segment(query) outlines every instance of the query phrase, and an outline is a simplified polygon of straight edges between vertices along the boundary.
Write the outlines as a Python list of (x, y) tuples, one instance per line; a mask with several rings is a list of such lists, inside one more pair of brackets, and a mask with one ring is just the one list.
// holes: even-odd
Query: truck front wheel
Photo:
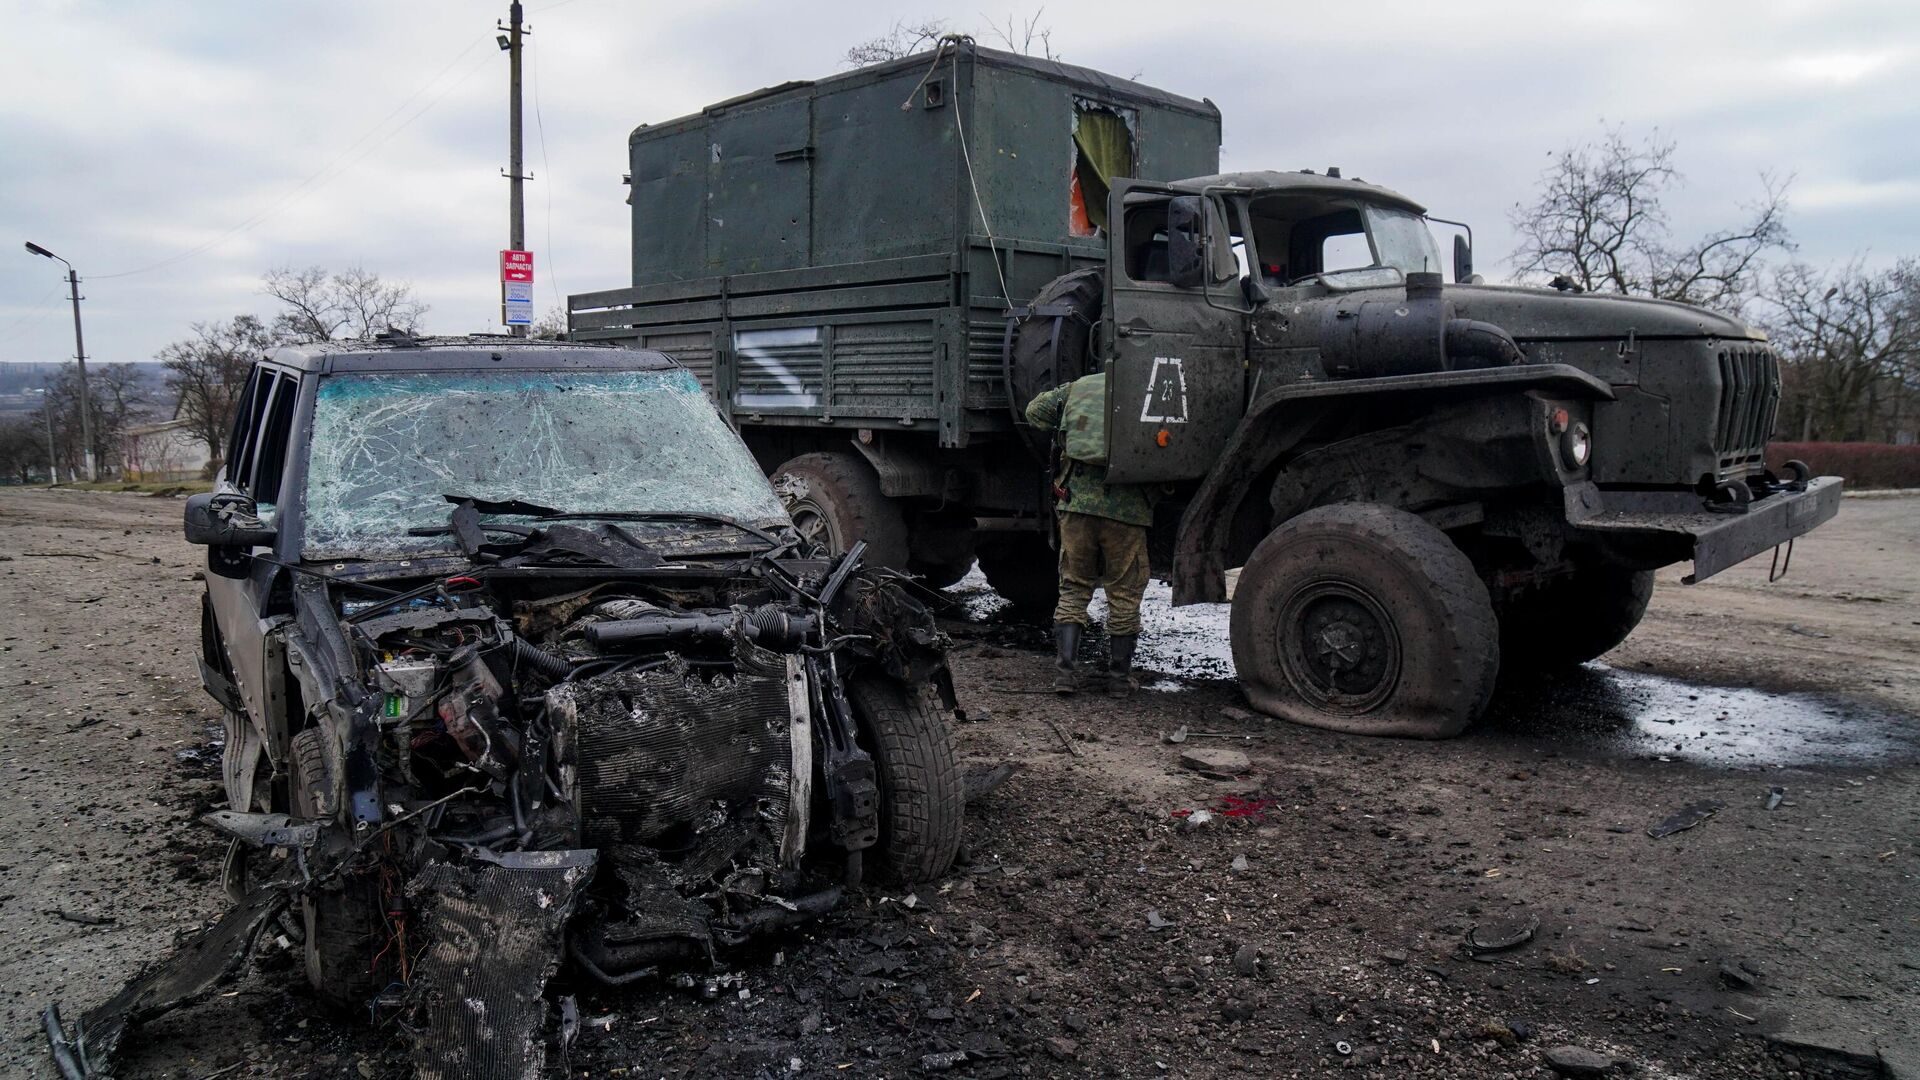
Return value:
[(1488, 592), (1467, 557), (1438, 529), (1414, 514), (1375, 504), (1343, 504), (1316, 508), (1283, 523), (1257, 546), (1246, 563), (1231, 607), (1231, 648), (1242, 686), (1255, 709), (1296, 723), (1359, 734), (1435, 738), (1455, 736), (1486, 707), (1500, 662), (1497, 625)]
[(1527, 666), (1548, 668), (1569, 667), (1597, 658), (1622, 643), (1636, 627), (1648, 607), (1655, 581), (1655, 572), (1603, 565), (1586, 565), (1502, 606), (1499, 612), (1502, 655), (1511, 671)]
[(908, 530), (899, 506), (884, 495), (874, 468), (851, 452), (815, 452), (797, 456), (782, 465), (772, 474), (777, 487), (793, 493), (788, 509), (796, 528), (804, 538), (837, 555), (861, 539), (867, 542), (864, 564), (908, 570)]

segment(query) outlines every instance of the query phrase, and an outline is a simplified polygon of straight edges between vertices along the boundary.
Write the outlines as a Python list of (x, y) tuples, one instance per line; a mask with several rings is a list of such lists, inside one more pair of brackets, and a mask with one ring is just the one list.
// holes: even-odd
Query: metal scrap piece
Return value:
[(264, 927), (288, 905), (291, 890), (283, 883), (259, 887), (213, 924), (193, 937), (164, 961), (153, 966), (104, 1003), (89, 1010), (68, 1030), (61, 1019), (57, 1003), (49, 1004), (44, 1015), (46, 1033), (57, 1068), (66, 1080), (101, 1080), (109, 1076), (113, 1056), (130, 1027), (197, 1000), (217, 986), (237, 976), (244, 967)]
[(1647, 830), (1649, 837), (1661, 838), (1693, 827), (1712, 816), (1725, 806), (1724, 802), (1710, 799), (1697, 801), (1681, 808)]
[(411, 990), (415, 999), (414, 1066), (420, 1080), (537, 1080), (545, 1074), (547, 1005), (543, 991), (560, 964), (563, 929), (597, 861), (597, 852), (583, 848), (475, 867), (436, 862), (425, 867), (408, 884), (408, 897), (422, 907), (429, 946), (414, 970)]

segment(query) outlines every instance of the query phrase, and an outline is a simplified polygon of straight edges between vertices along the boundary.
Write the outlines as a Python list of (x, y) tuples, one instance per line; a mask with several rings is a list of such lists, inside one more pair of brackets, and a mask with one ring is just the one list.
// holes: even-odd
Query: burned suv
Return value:
[(69, 1076), (100, 1071), (128, 1023), (197, 993), (244, 960), (261, 929), (277, 923), (300, 948), (317, 994), (360, 1015), (403, 1012), (434, 1075), (465, 1075), (468, 1063), (511, 1059), (538, 1073), (546, 980), (564, 958), (584, 978), (621, 985), (829, 910), (877, 857), (881, 873), (913, 881), (945, 873), (958, 846), (963, 800), (948, 721), (953, 699), (939, 631), (911, 581), (862, 564), (859, 546), (833, 559), (808, 550), (769, 484), (690, 374), (660, 353), (512, 339), (400, 339), (283, 351), (256, 364), (241, 398), (228, 461), (215, 492), (188, 500), (186, 537), (208, 549), (201, 676), (227, 713), (223, 771), (230, 808), (208, 820), (233, 837), (226, 880), (239, 907), (180, 954), (68, 1029), (50, 1014), (48, 1032)]

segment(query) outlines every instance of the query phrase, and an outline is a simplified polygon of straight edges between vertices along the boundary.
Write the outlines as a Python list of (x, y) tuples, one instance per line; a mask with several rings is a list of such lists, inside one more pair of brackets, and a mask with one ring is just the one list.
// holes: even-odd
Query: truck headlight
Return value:
[(1575, 422), (1569, 426), (1562, 437), (1562, 446), (1565, 457), (1575, 468), (1585, 467), (1588, 462), (1591, 451), (1591, 435), (1586, 423)]

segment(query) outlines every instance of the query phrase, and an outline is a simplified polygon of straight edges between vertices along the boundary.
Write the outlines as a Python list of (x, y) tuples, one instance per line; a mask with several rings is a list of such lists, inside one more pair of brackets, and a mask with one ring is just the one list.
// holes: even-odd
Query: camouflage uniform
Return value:
[[(1114, 673), (1124, 678), (1140, 628), (1140, 607), (1149, 572), (1147, 538), (1153, 515), (1152, 491), (1145, 485), (1107, 483), (1105, 467), (1064, 457), (1055, 486), (1063, 493), (1057, 505), (1060, 540), (1060, 597), (1053, 617), (1057, 630), (1084, 627), (1088, 621), (1087, 608), (1096, 587), (1104, 587), (1108, 597), (1107, 631), (1115, 641)], [(1074, 383), (1038, 395), (1027, 407), (1026, 418), (1038, 429), (1054, 432), (1062, 425)], [(1062, 647), (1062, 672), (1070, 672), (1077, 633), (1069, 633)], [(1095, 374), (1077, 381), (1104, 391), (1105, 374)], [(1075, 421), (1083, 425), (1101, 423), (1100, 418), (1081, 416)]]

